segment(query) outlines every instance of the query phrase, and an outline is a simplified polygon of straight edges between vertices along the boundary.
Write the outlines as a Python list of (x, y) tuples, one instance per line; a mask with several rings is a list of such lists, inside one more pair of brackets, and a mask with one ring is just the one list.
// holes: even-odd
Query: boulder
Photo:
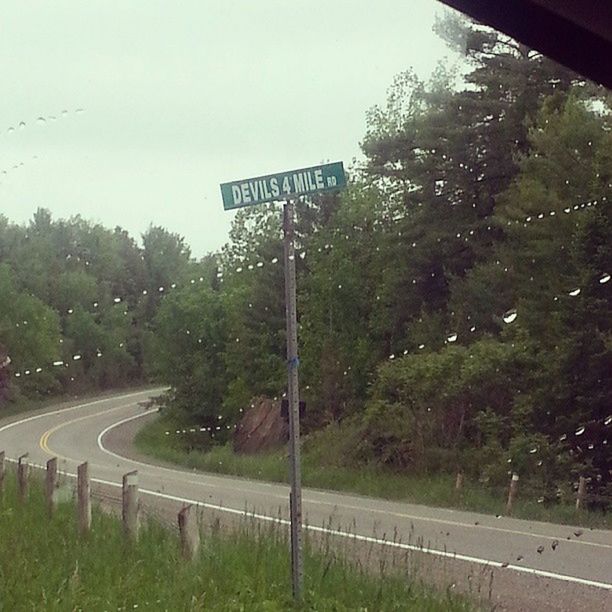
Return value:
[(233, 448), (236, 453), (249, 454), (276, 449), (283, 446), (288, 441), (288, 424), (281, 414), (281, 400), (273, 400), (263, 397), (259, 397), (252, 401), (250, 408), (246, 410), (233, 435)]

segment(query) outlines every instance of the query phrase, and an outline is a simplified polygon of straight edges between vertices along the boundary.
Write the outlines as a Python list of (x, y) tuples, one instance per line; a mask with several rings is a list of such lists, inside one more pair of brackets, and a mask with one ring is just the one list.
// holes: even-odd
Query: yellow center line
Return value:
[(61, 423), (49, 429), (42, 434), (39, 440), (39, 446), (47, 455), (54, 456), (62, 460), (68, 460), (79, 461), (75, 459), (61, 455), (51, 450), (48, 444), (49, 439), (52, 434), (65, 427), (81, 421), (101, 416), (134, 406), (134, 401), (105, 411), (78, 417)]

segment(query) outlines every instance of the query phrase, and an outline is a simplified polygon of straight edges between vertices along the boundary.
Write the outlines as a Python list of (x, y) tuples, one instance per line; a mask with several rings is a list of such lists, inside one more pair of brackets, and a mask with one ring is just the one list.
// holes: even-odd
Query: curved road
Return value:
[[(492, 601), (501, 609), (524, 610), (612, 610), (612, 531), (594, 530), (394, 502), (352, 495), (305, 489), (303, 498), (306, 527), (309, 531), (353, 546), (391, 550), (418, 559), (426, 578), (485, 596), (492, 590)], [(153, 460), (139, 457), (131, 445), (132, 435), (152, 414), (137, 404), (151, 396), (151, 390), (112, 396), (10, 419), (0, 423), (0, 448), (12, 460), (27, 452), (31, 463), (42, 465), (52, 456), (58, 456), (61, 470), (73, 475), (79, 462), (88, 461), (95, 486), (113, 488), (116, 496), (123, 473), (137, 469), (143, 500), (152, 505), (195, 503), (223, 517), (244, 516), (245, 511), (262, 521), (287, 523), (289, 486), (208, 474), (154, 465)]]

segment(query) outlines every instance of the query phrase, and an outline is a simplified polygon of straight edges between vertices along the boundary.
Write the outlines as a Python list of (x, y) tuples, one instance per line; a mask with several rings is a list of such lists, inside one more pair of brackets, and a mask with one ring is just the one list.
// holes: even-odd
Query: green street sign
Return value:
[(346, 186), (346, 179), (342, 162), (333, 163), (247, 179), (220, 184), (224, 209), (229, 210), (266, 202), (287, 200), (300, 195), (308, 195), (341, 189)]

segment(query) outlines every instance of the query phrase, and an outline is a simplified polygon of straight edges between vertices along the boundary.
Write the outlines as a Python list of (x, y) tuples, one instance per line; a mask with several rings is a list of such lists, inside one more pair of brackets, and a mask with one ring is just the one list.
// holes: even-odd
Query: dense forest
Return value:
[[(456, 71), (441, 66), (427, 83), (409, 71), (396, 77), (385, 105), (369, 110), (362, 148), (366, 160), (351, 167), (349, 188), (341, 193), (297, 203), (297, 257), (301, 392), (308, 405), (304, 420), (306, 434), (333, 425), (350, 464), (375, 461), (399, 470), (461, 470), (493, 485), (506, 481), (509, 469), (535, 481), (552, 497), (560, 495), (584, 472), (602, 496), (611, 494), (612, 461), (607, 439), (612, 429), (612, 211), (612, 96), (501, 33), (449, 16), (438, 23), (437, 32), (449, 45), (465, 52), (465, 63)], [(232, 426), (255, 396), (281, 397), (286, 383), (281, 221), (279, 206), (269, 205), (238, 211), (226, 247), (195, 262), (181, 237), (152, 226), (139, 244), (119, 227), (112, 231), (77, 218), (56, 221), (42, 208), (27, 226), (14, 225), (0, 215), (0, 401), (151, 380), (170, 384), (169, 406), (186, 424)]]

